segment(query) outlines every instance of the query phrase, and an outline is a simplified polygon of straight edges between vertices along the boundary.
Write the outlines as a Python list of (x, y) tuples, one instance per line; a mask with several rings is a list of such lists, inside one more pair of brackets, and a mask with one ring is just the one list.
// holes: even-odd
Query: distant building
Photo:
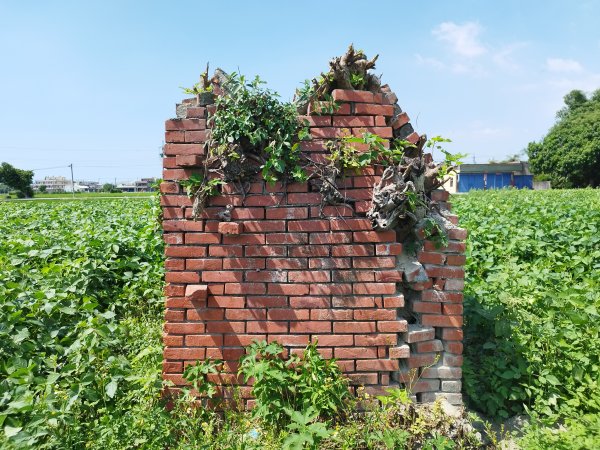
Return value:
[(42, 180), (36, 180), (32, 183), (32, 187), (35, 191), (39, 191), (40, 186), (46, 186), (46, 192), (51, 193), (55, 193), (66, 192), (67, 188), (67, 185), (71, 186), (71, 182), (66, 177), (60, 176), (47, 176)]
[(467, 192), (473, 189), (487, 190), (490, 189), (499, 189), (509, 187), (533, 189), (533, 176), (530, 172), (528, 162), (524, 161), (519, 162), (503, 163), (473, 164), (462, 164), (445, 184), (444, 188), (452, 193), (461, 192)]
[(143, 178), (134, 182), (120, 183), (116, 187), (123, 192), (149, 192), (153, 191), (152, 185), (158, 180), (155, 178)]

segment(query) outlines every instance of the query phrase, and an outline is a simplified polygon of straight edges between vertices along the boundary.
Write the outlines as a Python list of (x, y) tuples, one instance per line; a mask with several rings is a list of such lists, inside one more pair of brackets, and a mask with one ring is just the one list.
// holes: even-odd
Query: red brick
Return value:
[(405, 302), (404, 301), (404, 296), (402, 295), (397, 295), (399, 296), (388, 297), (384, 297), (383, 299), (383, 303), (385, 308), (400, 308), (404, 307)]
[(351, 258), (309, 258), (309, 269), (331, 269), (350, 268), (351, 264)]
[(184, 131), (166, 131), (165, 134), (165, 142), (170, 143), (184, 143), (185, 141), (185, 135)]
[(288, 274), (288, 281), (294, 283), (325, 283), (331, 281), (330, 272), (326, 271), (306, 270), (308, 271), (290, 272)]
[(265, 309), (250, 309), (246, 308), (244, 309), (227, 309), (225, 312), (225, 318), (228, 320), (249, 320), (247, 321), (256, 320), (267, 320), (267, 314)]
[(180, 187), (178, 183), (172, 182), (162, 182), (160, 185), (160, 192), (164, 194), (178, 194), (180, 191)]
[(183, 322), (185, 317), (185, 311), (179, 310), (166, 309), (164, 317), (165, 321), (172, 322)]
[(402, 319), (396, 319), (398, 320), (384, 321), (377, 321), (377, 331), (385, 333), (388, 332), (405, 332), (408, 330), (408, 326), (406, 320)]
[(290, 306), (294, 308), (327, 308), (331, 306), (331, 303), (329, 297), (290, 297)]
[(374, 93), (367, 91), (348, 90), (338, 89), (334, 89), (332, 92), (332, 97), (334, 101), (360, 102), (363, 103), (372, 103), (374, 100)]
[(243, 247), (238, 245), (229, 245), (225, 246), (217, 245), (210, 245), (208, 249), (210, 256), (215, 257), (239, 257), (243, 256)]
[(185, 297), (192, 301), (196, 301), (206, 299), (208, 295), (208, 285), (187, 285), (185, 288)]
[(332, 271), (332, 281), (337, 282), (371, 282), (375, 281), (375, 271), (369, 270), (342, 270)]
[(372, 333), (376, 331), (376, 322), (359, 322), (353, 321), (351, 322), (333, 322), (333, 333), (340, 334), (349, 333), (353, 334)]
[(452, 228), (448, 230), (448, 237), (451, 239), (459, 240), (464, 241), (467, 237), (468, 233), (466, 229), (458, 228)]
[(308, 257), (329, 256), (329, 246), (321, 245), (311, 245), (309, 246), (290, 247), (289, 250), (290, 254), (288, 255), (291, 257)]
[(247, 333), (287, 333), (288, 329), (288, 322), (274, 322), (264, 320), (266, 321), (258, 321), (248, 322), (247, 329)]
[(251, 220), (264, 219), (265, 215), (265, 208), (255, 208), (250, 207), (246, 208), (234, 208), (231, 213), (232, 220)]
[(192, 118), (188, 119), (170, 119), (165, 121), (165, 128), (167, 131), (188, 130), (202, 130), (206, 128), (206, 121), (201, 119)]
[(244, 333), (246, 326), (246, 322), (225, 321), (221, 322), (217, 321), (212, 321), (206, 323), (207, 332), (212, 333)]
[(375, 281), (382, 282), (392, 282), (399, 283), (403, 281), (403, 272), (400, 270), (386, 270), (380, 271), (375, 272)]
[(260, 307), (267, 308), (282, 307), (287, 306), (287, 301), (286, 297), (282, 296), (248, 296), (247, 299), (247, 306), (254, 308)]
[(466, 256), (464, 255), (447, 255), (446, 260), (446, 264), (452, 266), (463, 266), (466, 262)]
[(204, 107), (188, 107), (187, 110), (187, 117), (190, 118), (202, 118), (206, 117), (206, 108)]
[(450, 353), (455, 354), (459, 354), (459, 355), (463, 353), (463, 343), (461, 342), (454, 342), (450, 341), (452, 342), (444, 342), (444, 350)]
[(354, 344), (358, 346), (386, 346), (395, 345), (398, 338), (397, 334), (367, 334), (365, 335), (356, 335), (354, 339)]
[(464, 289), (464, 280), (460, 279), (447, 279), (445, 286), (445, 290), (449, 290), (453, 291), (454, 290), (459, 291), (463, 291)]
[(420, 313), (441, 314), (442, 309), (440, 303), (416, 301), (412, 303), (413, 307), (413, 312)]
[(384, 116), (375, 116), (375, 126), (387, 126), (386, 119)]
[(222, 234), (229, 235), (240, 235), (243, 231), (243, 224), (234, 222), (220, 222), (218, 225), (218, 232)]
[(380, 297), (364, 296), (359, 296), (354, 295), (346, 297), (332, 297), (332, 305), (337, 308), (367, 308), (376, 306), (376, 299)]
[(315, 127), (328, 127), (332, 125), (332, 116), (328, 115), (318, 116), (312, 116), (299, 116), (300, 123), (304, 126), (307, 121), (308, 126)]
[(245, 246), (245, 256), (250, 257), (255, 257), (259, 256), (268, 257), (278, 257), (286, 256), (286, 246), (271, 245), (267, 246), (257, 245), (259, 246)]
[(217, 233), (187, 233), (185, 237), (186, 244), (219, 244), (221, 241), (221, 236)]
[(224, 290), (225, 294), (266, 294), (266, 287), (265, 283), (227, 283)]
[(409, 116), (404, 112), (402, 113), (401, 113), (392, 120), (391, 125), (394, 130), (401, 128), (403, 125), (407, 124), (410, 120)]
[(223, 335), (218, 335), (205, 334), (201, 335), (187, 335), (185, 338), (185, 342), (186, 346), (195, 347), (217, 347), (223, 345)]
[(310, 309), (310, 316), (311, 320), (320, 320), (339, 321), (352, 320), (353, 314), (353, 310), (333, 309)]
[(443, 343), (439, 340), (432, 340), (428, 341), (420, 342), (415, 345), (417, 353), (424, 353), (439, 352), (443, 350)]
[(353, 373), (347, 375), (350, 381), (350, 385), (358, 385), (362, 386), (367, 385), (373, 385), (378, 384), (378, 373)]
[(177, 362), (163, 361), (163, 372), (166, 373), (182, 373), (183, 371), (183, 363), (181, 362)]
[(308, 232), (325, 231), (329, 231), (330, 227), (329, 221), (325, 220), (304, 220), (302, 221), (292, 221), (288, 222), (288, 231), (293, 232)]
[(168, 271), (181, 271), (185, 270), (185, 260), (183, 259), (175, 259), (169, 258), (165, 260), (165, 269)]
[(185, 139), (186, 143), (203, 143), (209, 139), (210, 133), (206, 130), (200, 130), (196, 131), (185, 131)]
[(431, 277), (454, 278), (460, 279), (464, 278), (465, 273), (464, 270), (465, 269), (453, 267), (442, 267), (428, 266), (426, 269), (427, 275)]
[[(168, 156), (187, 155), (203, 155), (204, 153), (203, 145), (194, 143), (195, 144), (184, 144), (178, 143), (176, 144), (172, 143), (168, 143), (163, 146), (163, 151), (164, 155)], [(185, 179), (189, 178), (189, 174), (182, 173), (182, 175), (174, 178), (179, 179)]]
[(163, 239), (166, 244), (172, 245), (183, 244), (183, 234), (181, 233), (166, 233), (163, 235)]
[(345, 348), (335, 348), (334, 353), (334, 357), (340, 359), (373, 359), (377, 358), (377, 351), (376, 347), (353, 347)]
[(379, 309), (354, 309), (354, 320), (375, 320), (394, 321), (397, 314), (395, 310)]
[(461, 315), (463, 312), (463, 305), (461, 304), (443, 304), (443, 308), (442, 306), (444, 316), (445, 315)]
[(383, 360), (356, 360), (356, 370), (360, 372), (363, 371), (395, 371), (399, 369), (399, 364), (398, 360)]
[(174, 221), (165, 220), (163, 223), (163, 227), (164, 231), (168, 232), (175, 231), (203, 231), (203, 221), (195, 222), (185, 220), (181, 221), (176, 220)]
[(463, 339), (463, 330), (461, 329), (451, 329), (446, 328), (442, 329), (442, 339), (447, 340), (459, 340), (459, 341)]
[(320, 193), (289, 193), (287, 199), (289, 204), (319, 204), (322, 197)]
[(278, 282), (283, 283), (287, 281), (287, 277), (288, 275), (286, 271), (254, 271), (250, 272), (246, 272), (246, 281), (251, 282)]
[(203, 162), (203, 158), (198, 155), (176, 155), (176, 165), (182, 167), (200, 167)]
[(312, 233), (309, 240), (310, 244), (343, 244), (350, 243), (352, 239), (351, 233), (347, 232), (330, 232), (328, 233)]
[[(277, 208), (268, 208), (266, 211), (266, 219), (284, 219), (293, 220), (306, 219), (308, 216), (308, 207), (293, 207), (289, 208), (283, 207)], [(308, 201), (305, 203), (312, 203), (312, 201)], [(320, 202), (320, 196), (317, 201)]]
[(332, 327), (331, 322), (325, 321), (303, 321), (301, 322), (290, 322), (290, 333), (296, 333), (300, 334), (311, 333), (327, 333), (331, 332)]
[(408, 345), (401, 345), (403, 346), (389, 348), (389, 358), (392, 359), (400, 359), (409, 358), (410, 356), (410, 349)]
[(202, 282), (241, 282), (243, 277), (243, 272), (225, 271), (215, 271), (211, 272), (202, 272)]
[(200, 281), (200, 277), (198, 273), (194, 272), (167, 272), (165, 275), (165, 281), (171, 283), (197, 283)]
[(174, 334), (194, 334), (203, 333), (205, 330), (205, 325), (202, 323), (165, 323), (164, 328), (167, 333)]
[(370, 219), (358, 218), (349, 218), (347, 219), (342, 218), (338, 219), (331, 219), (331, 229), (335, 231), (342, 230), (342, 231), (346, 230), (355, 231), (372, 230), (372, 225)]
[(266, 235), (267, 244), (294, 244), (299, 245), (308, 244), (308, 233), (271, 233)]
[(183, 296), (185, 292), (185, 286), (171, 285), (173, 284), (166, 284), (164, 288), (164, 292), (165, 296)]
[(244, 269), (265, 269), (265, 258), (227, 258), (222, 260), (223, 262), (223, 269), (227, 270)]
[(353, 238), (354, 242), (388, 242), (395, 241), (396, 237), (396, 231), (384, 231), (380, 232), (370, 231), (359, 231), (353, 233)]
[(434, 365), (439, 356), (435, 353), (427, 353), (425, 354), (415, 354), (411, 355), (408, 361), (408, 367), (412, 369), (412, 368), (425, 367), (429, 366)]
[(163, 357), (166, 359), (170, 359), (175, 360), (179, 359), (184, 360), (195, 360), (204, 359), (205, 355), (205, 348), (170, 348), (166, 347), (163, 352)]
[(187, 321), (204, 321), (219, 320), (223, 320), (225, 311), (222, 309), (213, 309), (200, 308), (196, 309), (189, 309), (187, 312)]
[(445, 327), (461, 327), (463, 323), (463, 319), (462, 316), (454, 316), (432, 315), (424, 315), (421, 320), (421, 321), (424, 326)]
[(353, 257), (353, 268), (391, 268), (395, 267), (396, 263), (396, 257)]
[(418, 140), (419, 142), (420, 137), (416, 132), (413, 132), (405, 139), (413, 144), (417, 144)]
[(310, 318), (310, 314), (309, 309), (278, 309), (269, 309), (267, 316), (268, 320), (275, 321), (303, 320), (307, 320)]
[(283, 284), (273, 283), (268, 285), (268, 293), (278, 295), (291, 295), (298, 296), (307, 295), (309, 292), (309, 284)]
[(444, 264), (446, 259), (446, 255), (442, 253), (430, 252), (420, 252), (418, 255), (419, 262), (426, 264)]
[(392, 138), (393, 136), (392, 127), (362, 127), (360, 128), (352, 128), (352, 132), (354, 136), (362, 136), (367, 132), (378, 135), (379, 137), (386, 138)]
[(353, 127), (370, 126), (374, 126), (374, 118), (371, 116), (339, 116), (333, 118), (333, 127)]
[(374, 256), (374, 245), (358, 245), (343, 245), (335, 246), (331, 247), (332, 252), (332, 256)]
[(338, 128), (334, 127), (320, 127), (318, 128), (310, 128), (310, 133), (312, 138), (319, 139), (330, 139), (342, 137), (349, 134), (348, 130)]
[(282, 220), (266, 220), (264, 221), (245, 221), (243, 224), (243, 228), (245, 232), (250, 233), (281, 232), (285, 231), (286, 226), (286, 222)]
[(244, 206), (276, 206), (280, 204), (283, 198), (283, 195), (270, 194), (272, 195), (248, 195), (244, 201)]
[(277, 270), (282, 269), (293, 270), (308, 269), (308, 258), (267, 258), (266, 263), (266, 268), (273, 270), (273, 269)]
[(396, 283), (355, 283), (353, 286), (353, 294), (394, 294), (396, 290)]
[(249, 245), (264, 245), (266, 242), (266, 234), (243, 234), (241, 235), (223, 235), (223, 244), (230, 245), (228, 244)]
[(209, 271), (220, 270), (224, 267), (221, 259), (187, 259), (186, 266), (187, 270), (195, 270), (202, 271), (206, 270)]
[(463, 292), (456, 293), (452, 292), (446, 292), (431, 290), (429, 291), (423, 291), (420, 298), (424, 301), (444, 302), (455, 303), (459, 303), (463, 301)]
[(224, 296), (216, 295), (208, 298), (208, 307), (225, 308), (245, 308), (245, 297), (239, 296)]
[(354, 335), (339, 335), (325, 334), (323, 335), (313, 335), (313, 340), (317, 341), (317, 345), (323, 347), (333, 347), (352, 346), (354, 343)]
[(324, 284), (318, 283), (316, 284), (310, 284), (310, 295), (348, 295), (352, 293), (352, 284), (329, 284), (331, 283)]
[(389, 255), (396, 256), (401, 254), (403, 248), (401, 243), (393, 243), (389, 244), (376, 244), (376, 255)]
[(363, 104), (355, 104), (355, 114), (361, 114), (375, 116), (392, 116), (394, 112), (394, 107), (391, 105), (364, 104)]

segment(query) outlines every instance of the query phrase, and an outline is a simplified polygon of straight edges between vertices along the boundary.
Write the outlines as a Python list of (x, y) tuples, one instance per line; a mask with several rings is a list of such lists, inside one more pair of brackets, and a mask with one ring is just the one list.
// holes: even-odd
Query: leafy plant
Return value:
[(285, 409), (305, 412), (312, 408), (319, 417), (325, 419), (343, 417), (350, 405), (351, 399), (346, 380), (334, 360), (325, 360), (319, 354), (315, 343), (309, 344), (301, 355), (292, 354), (287, 361), (282, 359), (283, 347), (275, 342), (267, 344), (265, 341), (253, 343), (247, 350), (247, 354), (241, 359), (239, 371), (247, 382), (251, 377), (254, 381), (252, 392), (256, 399), (255, 415), (273, 425), (284, 426), (291, 420)]
[(184, 371), (183, 376), (187, 381), (191, 382), (192, 387), (200, 394), (212, 399), (216, 391), (216, 387), (214, 383), (208, 380), (208, 374), (219, 374), (219, 367), (223, 362), (220, 360), (207, 359), (202, 361), (197, 361), (196, 364), (187, 366)]
[(298, 120), (295, 107), (290, 103), (283, 103), (278, 100), (278, 94), (264, 87), (264, 82), (258, 77), (247, 83), (245, 76), (234, 73), (230, 75), (224, 89), (226, 94), (218, 97), (216, 104), (216, 111), (212, 119), (212, 148), (223, 146), (239, 146), (245, 155), (252, 154), (260, 163), (260, 167), (264, 179), (270, 182), (287, 179), (304, 180), (305, 175), (300, 164), (300, 152), (298, 144), (298, 135), (302, 127)]
[(332, 434), (332, 430), (328, 429), (325, 423), (317, 421), (319, 417), (319, 413), (312, 406), (303, 412), (295, 411), (288, 408), (283, 409), (290, 418), (290, 422), (287, 426), (287, 430), (290, 432), (283, 442), (283, 448), (293, 450), (312, 449), (318, 449), (321, 441)]

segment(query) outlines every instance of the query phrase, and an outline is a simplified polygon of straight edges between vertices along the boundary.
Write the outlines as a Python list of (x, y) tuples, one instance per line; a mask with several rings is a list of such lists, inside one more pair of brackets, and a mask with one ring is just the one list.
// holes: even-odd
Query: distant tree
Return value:
[(530, 142), (527, 148), (531, 171), (538, 176), (544, 175), (548, 177), (554, 187), (561, 188), (596, 187), (600, 185), (600, 89), (592, 94), (589, 98), (579, 90), (572, 91), (564, 97), (565, 105), (557, 114), (557, 122), (540, 142)]
[(33, 197), (34, 193), (31, 186), (33, 178), (33, 171), (18, 169), (9, 164), (10, 163), (3, 162), (0, 167), (0, 182), (17, 191), (17, 195), (21, 198), (26, 197)]
[(47, 192), (47, 188), (46, 185), (40, 185), (38, 189), (40, 193), (45, 193)]
[(113, 184), (109, 183), (105, 183), (102, 187), (102, 192), (105, 192), (110, 193), (115, 187)]

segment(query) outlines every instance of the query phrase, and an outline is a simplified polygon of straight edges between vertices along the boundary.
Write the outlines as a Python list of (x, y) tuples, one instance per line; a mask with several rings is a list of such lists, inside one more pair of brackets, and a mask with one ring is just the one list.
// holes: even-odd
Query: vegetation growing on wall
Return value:
[[(295, 103), (282, 103), (275, 92), (268, 89), (258, 77), (251, 81), (236, 73), (228, 75), (218, 69), (210, 80), (212, 91), (220, 95), (215, 96), (214, 113), (209, 120), (211, 136), (208, 142), (203, 172), (181, 182), (190, 195), (194, 197), (194, 216), (198, 218), (208, 197), (216, 193), (220, 184), (229, 183), (243, 196), (247, 194), (251, 182), (259, 174), (268, 182), (308, 181), (323, 194), (321, 206), (345, 204), (352, 207), (354, 202), (341, 192), (338, 183), (347, 170), (358, 170), (368, 167), (380, 167), (383, 171), (382, 179), (374, 189), (371, 208), (367, 214), (376, 230), (398, 229), (405, 236), (416, 236), (415, 231), (424, 227), (426, 217), (434, 218), (440, 231), (451, 226), (430, 201), (430, 192), (442, 185), (446, 177), (460, 162), (461, 155), (453, 155), (442, 149), (441, 144), (450, 140), (438, 137), (428, 140), (424, 135), (415, 145), (401, 138), (391, 138), (388, 148), (380, 137), (367, 131), (361, 136), (345, 136), (330, 140), (328, 146), (330, 154), (326, 163), (301, 152), (301, 141), (311, 139), (305, 124), (301, 122), (298, 114), (309, 110), (331, 114), (337, 107), (331, 96), (334, 89), (351, 89), (368, 90), (382, 96), (380, 79), (372, 73), (377, 57), (369, 60), (361, 49), (357, 51), (351, 45), (345, 54), (330, 61), (330, 70), (304, 85), (296, 94)], [(437, 165), (426, 151), (441, 150), (447, 156), (443, 163)], [(201, 89), (206, 92), (209, 84), (207, 71), (201, 77)], [(366, 151), (356, 150), (357, 144), (368, 147)], [(402, 112), (396, 104), (393, 110)]]

